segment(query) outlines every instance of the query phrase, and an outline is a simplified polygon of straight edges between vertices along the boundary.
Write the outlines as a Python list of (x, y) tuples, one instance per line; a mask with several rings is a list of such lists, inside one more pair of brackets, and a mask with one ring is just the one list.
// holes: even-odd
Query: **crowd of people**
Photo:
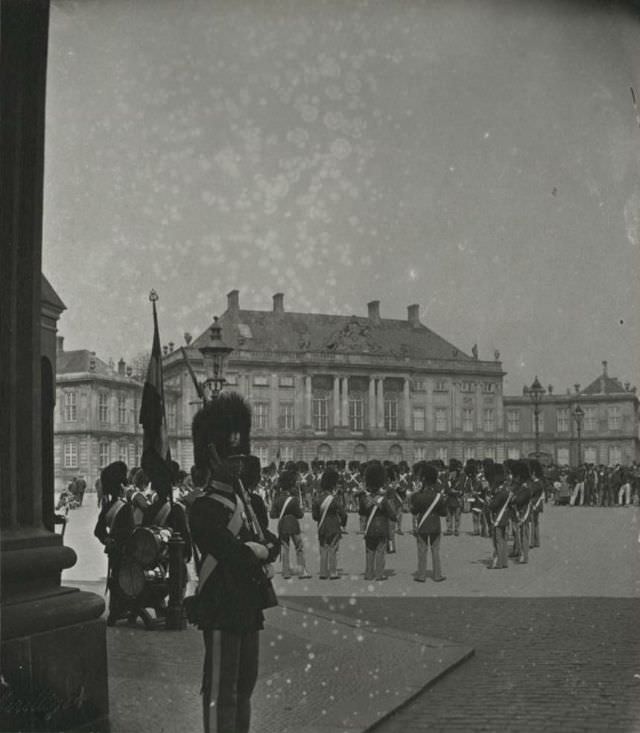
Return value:
[(602, 464), (584, 463), (575, 468), (566, 468), (550, 467), (547, 471), (552, 489), (558, 503), (564, 503), (574, 506), (609, 507), (616, 506), (628, 506), (640, 500), (640, 464), (635, 462), (629, 466), (617, 465), (611, 467)]

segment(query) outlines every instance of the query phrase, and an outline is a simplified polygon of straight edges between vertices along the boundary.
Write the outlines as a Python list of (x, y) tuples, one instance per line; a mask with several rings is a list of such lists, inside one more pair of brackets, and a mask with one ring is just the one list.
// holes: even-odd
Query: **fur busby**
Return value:
[(366, 488), (369, 490), (377, 490), (383, 487), (385, 483), (386, 475), (384, 466), (377, 462), (373, 462), (368, 464), (365, 470), (364, 477)]
[(153, 447), (148, 447), (143, 452), (141, 460), (141, 465), (143, 470), (148, 477), (152, 487), (156, 491), (160, 494), (167, 495), (173, 485), (173, 472), (169, 462), (164, 460)]
[[(192, 430), (195, 463), (200, 466), (204, 466), (208, 464), (210, 454), (209, 445), (214, 445), (219, 458), (223, 460), (234, 454), (250, 454), (251, 407), (239, 394), (232, 392), (227, 393), (223, 392), (198, 411), (193, 419)], [(239, 441), (232, 441), (232, 436), (239, 436)]]
[(425, 484), (432, 485), (436, 483), (438, 479), (438, 469), (433, 465), (426, 462), (420, 462), (418, 465), (418, 470), (416, 474), (416, 477)]
[(139, 489), (143, 489), (149, 484), (149, 480), (146, 474), (142, 468), (138, 468), (134, 476), (133, 481), (134, 486)]
[(290, 492), (295, 489), (296, 485), (296, 479), (297, 479), (295, 471), (285, 471), (280, 474), (278, 482), (279, 487), (281, 490)]
[(385, 467), (386, 477), (388, 481), (393, 481), (397, 480), (399, 475), (397, 466), (394, 464), (389, 462)]
[(333, 491), (337, 485), (339, 478), (339, 474), (336, 470), (332, 468), (327, 468), (322, 475), (320, 483), (320, 488), (324, 491)]
[(241, 477), (247, 489), (250, 490), (256, 487), (260, 481), (261, 473), (261, 468), (260, 459), (256, 456), (250, 455), (245, 458), (243, 469)]
[(529, 459), (528, 462), (531, 476), (539, 479), (543, 478), (544, 474), (542, 465), (538, 459)]
[(448, 468), (449, 472), (458, 472), (462, 471), (463, 467), (461, 462), (458, 459), (452, 458), (449, 460), (449, 464)]
[(511, 470), (513, 477), (521, 481), (527, 481), (530, 477), (530, 472), (528, 463), (524, 460), (519, 460), (514, 462), (514, 464)]
[(347, 463), (349, 471), (353, 473), (359, 471), (360, 465), (359, 461), (355, 460), (351, 460)]
[(127, 479), (127, 467), (125, 463), (121, 461), (117, 461), (110, 464), (103, 469), (100, 476), (103, 493), (112, 496), (120, 494), (122, 485), (126, 483)]
[(297, 462), (297, 470), (301, 473), (307, 473), (309, 470), (309, 465), (306, 461), (302, 461), (302, 460)]
[(478, 471), (478, 464), (475, 459), (468, 459), (465, 465), (464, 471), (467, 476), (475, 476)]
[(496, 488), (504, 482), (506, 478), (506, 472), (504, 466), (501, 464), (492, 462), (491, 464), (485, 464), (484, 472), (486, 480), (487, 480), (492, 488)]

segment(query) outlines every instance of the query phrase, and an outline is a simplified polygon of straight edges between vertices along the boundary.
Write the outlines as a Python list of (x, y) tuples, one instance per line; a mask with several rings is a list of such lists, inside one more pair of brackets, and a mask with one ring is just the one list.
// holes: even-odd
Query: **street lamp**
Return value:
[(540, 413), (540, 405), (542, 398), (545, 393), (545, 390), (540, 383), (537, 376), (536, 376), (532, 385), (526, 390), (533, 405), (534, 413), (535, 448), (535, 457), (539, 459), (540, 451), (539, 419)]
[(209, 329), (210, 338), (209, 343), (199, 348), (203, 357), (206, 377), (205, 381), (201, 384), (202, 398), (205, 403), (217, 397), (226, 382), (224, 375), (224, 370), (227, 359), (233, 348), (224, 343), (222, 336), (222, 330), (216, 315)]
[(575, 420), (576, 424), (577, 432), (577, 465), (580, 466), (582, 462), (581, 436), (583, 419), (585, 414), (583, 409), (578, 404), (573, 411), (573, 416)]

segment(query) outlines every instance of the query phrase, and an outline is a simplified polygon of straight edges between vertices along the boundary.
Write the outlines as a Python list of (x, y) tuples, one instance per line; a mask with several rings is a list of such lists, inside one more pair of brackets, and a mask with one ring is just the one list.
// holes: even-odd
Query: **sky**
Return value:
[(48, 74), (43, 270), (68, 307), (58, 326), (67, 349), (89, 348), (105, 359), (129, 359), (151, 347), (150, 288), (158, 291), (161, 341), (182, 344), (185, 331), (198, 336), (226, 306), (226, 293), (238, 288), (241, 308), (271, 310), (273, 293), (283, 292), (287, 311), (367, 315), (367, 301), (379, 300), (382, 317), (407, 318), (406, 305), (420, 303), (422, 322), (468, 354), (476, 343), (482, 360), (501, 352), (507, 393), (517, 393), (536, 376), (559, 391), (596, 379), (606, 358), (611, 375), (640, 386), (640, 108), (634, 106), (632, 87), (640, 105), (640, 13), (623, 2), (480, 0), (98, 0), (52, 0)]

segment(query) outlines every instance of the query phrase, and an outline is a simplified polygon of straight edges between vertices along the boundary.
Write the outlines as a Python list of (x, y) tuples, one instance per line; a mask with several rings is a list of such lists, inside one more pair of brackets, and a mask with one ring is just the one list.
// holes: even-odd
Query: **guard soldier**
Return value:
[(320, 493), (314, 500), (312, 506), (312, 517), (318, 524), (318, 535), (320, 554), (320, 579), (339, 579), (337, 567), (337, 556), (340, 538), (342, 534), (341, 529), (347, 524), (347, 515), (342, 498), (337, 493), (339, 474), (335, 469), (329, 468), (323, 473), (320, 484)]
[(394, 507), (385, 494), (384, 489), (386, 474), (384, 467), (378, 462), (372, 462), (366, 467), (364, 475), (365, 486), (367, 493), (361, 496), (359, 511), (360, 515), (365, 517), (364, 535), (366, 560), (365, 580), (386, 580), (385, 569), (385, 551), (389, 536), (390, 523), (395, 522), (396, 518)]
[(189, 514), (194, 543), (197, 549), (199, 578), (198, 592), (188, 605), (189, 619), (203, 631), (205, 651), (202, 690), (204, 732), (247, 733), (250, 727), (251, 697), (258, 675), (259, 634), (264, 622), (263, 609), (278, 605), (265, 564), (276, 560), (278, 549), (277, 538), (258, 522), (252, 503), (242, 483), (249, 453), (251, 416), (249, 406), (239, 395), (223, 393), (199, 410), (192, 423), (195, 465), (207, 477), (204, 493), (193, 501)]
[(303, 511), (300, 503), (298, 490), (296, 485), (297, 479), (295, 471), (284, 471), (279, 477), (279, 492), (274, 499), (270, 513), (271, 519), (278, 519), (278, 535), (281, 546), (282, 569), (284, 579), (291, 579), (290, 552), (290, 543), (292, 542), (295, 548), (299, 578), (306, 579), (312, 577), (306, 568), (304, 547), (299, 520), (303, 518)]
[(515, 536), (517, 540), (517, 547), (514, 543), (514, 555), (516, 551), (520, 563), (525, 565), (528, 561), (528, 556), (530, 540), (531, 516), (531, 490), (529, 485), (530, 473), (528, 464), (523, 459), (515, 462), (512, 468), (513, 484), (513, 491), (514, 495), (512, 503)]
[(447, 510), (444, 494), (442, 487), (438, 486), (438, 471), (436, 467), (425, 462), (420, 462), (415, 473), (417, 479), (420, 484), (419, 490), (411, 493), (410, 508), (411, 512), (416, 518), (416, 528), (415, 533), (417, 544), (418, 567), (413, 579), (419, 582), (425, 582), (427, 571), (427, 559), (428, 549), (431, 549), (433, 569), (433, 579), (436, 583), (447, 579), (442, 575), (439, 549), (441, 540), (441, 517), (447, 515)]
[(530, 486), (531, 492), (531, 536), (530, 547), (535, 548), (540, 547), (540, 519), (544, 508), (545, 482), (544, 473), (541, 465), (538, 460), (532, 458), (529, 462), (531, 477), (531, 482)]
[(451, 459), (449, 465), (448, 485), (446, 489), (446, 503), (447, 511), (446, 520), (447, 526), (446, 535), (459, 535), (460, 520), (462, 508), (462, 481), (461, 474), (462, 464), (455, 459)]
[(502, 569), (508, 567), (507, 530), (509, 518), (509, 505), (514, 497), (503, 466), (497, 463), (491, 465), (485, 467), (485, 476), (489, 484), (491, 495), (489, 501), (489, 508), (491, 520), (491, 535), (493, 543), (493, 555), (490, 569)]

